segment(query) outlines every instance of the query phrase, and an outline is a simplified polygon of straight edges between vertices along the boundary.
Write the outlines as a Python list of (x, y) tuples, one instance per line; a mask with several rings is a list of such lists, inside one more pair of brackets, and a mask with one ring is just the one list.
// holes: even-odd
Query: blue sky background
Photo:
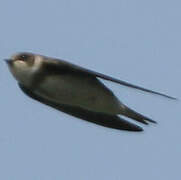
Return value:
[[(181, 154), (181, 119), (180, 114), (181, 106), (179, 101), (173, 101), (126, 88), (110, 82), (105, 82), (125, 104), (157, 121), (157, 125), (142, 126), (146, 131), (139, 133), (132, 133), (110, 129), (88, 123), (57, 111), (33, 100), (22, 93), (4, 62), (0, 60), (0, 81), (1, 97), (0, 106), (1, 110), (0, 127), (0, 179), (7, 180), (58, 180), (62, 179), (93, 180), (128, 180), (133, 179), (146, 180), (160, 179), (169, 180), (180, 180)], [(19, 0), (14, 1), (6, 0), (1, 0), (0, 5), (0, 59), (8, 58), (12, 54), (16, 52), (27, 51), (65, 59), (76, 64), (116, 77), (141, 86), (177, 97), (181, 99), (180, 71), (181, 63), (181, 13), (180, 9), (181, 4), (180, 0), (154, 0), (150, 1), (140, 0), (93, 0), (89, 1), (85, 0), (46, 0), (33, 0), (29, 1)]]

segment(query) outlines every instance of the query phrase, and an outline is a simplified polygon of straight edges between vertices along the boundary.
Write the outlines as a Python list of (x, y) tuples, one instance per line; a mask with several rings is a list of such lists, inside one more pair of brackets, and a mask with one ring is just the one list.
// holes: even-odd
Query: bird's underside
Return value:
[[(63, 112), (79, 118), (90, 122), (96, 123), (96, 124), (111, 128), (122, 130), (133, 131), (142, 131), (143, 129), (139, 126), (129, 122), (122, 118), (117, 115), (113, 115), (105, 113), (91, 111), (80, 107), (62, 104), (54, 102), (51, 101), (44, 98), (43, 98), (32, 91), (21, 84), (19, 84), (19, 86), (25, 94), (26, 94), (30, 97), (42, 103), (43, 103)], [(127, 107), (127, 110), (124, 115), (142, 123), (147, 124), (147, 121), (152, 122), (156, 122), (134, 111)]]

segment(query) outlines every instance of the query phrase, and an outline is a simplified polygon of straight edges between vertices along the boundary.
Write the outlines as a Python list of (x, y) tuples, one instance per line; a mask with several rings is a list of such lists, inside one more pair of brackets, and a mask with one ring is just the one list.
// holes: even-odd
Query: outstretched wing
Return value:
[(107, 75), (90, 70), (79, 66), (75, 65), (63, 60), (59, 60), (57, 59), (53, 62), (55, 63), (49, 63), (47, 67), (49, 71), (53, 70), (54, 72), (56, 68), (57, 71), (64, 73), (69, 72), (80, 74), (82, 74), (95, 77), (101, 78), (105, 80), (111, 81), (122, 85), (136, 89), (150, 93), (158, 95), (171, 99), (175, 100), (177, 99), (168, 95), (151, 90), (135, 85), (129, 83), (115, 78), (111, 77)]
[(134, 131), (143, 131), (143, 129), (142, 128), (123, 119), (115, 115), (110, 115), (103, 113), (99, 113), (91, 111), (86, 110), (82, 108), (66, 105), (62, 104), (58, 104), (54, 102), (51, 102), (39, 96), (34, 93), (29, 89), (20, 84), (19, 85), (19, 86), (25, 94), (26, 94), (30, 97), (40, 102), (50, 106), (56, 109), (71, 115), (87, 121), (91, 122), (107, 127), (121, 130)]

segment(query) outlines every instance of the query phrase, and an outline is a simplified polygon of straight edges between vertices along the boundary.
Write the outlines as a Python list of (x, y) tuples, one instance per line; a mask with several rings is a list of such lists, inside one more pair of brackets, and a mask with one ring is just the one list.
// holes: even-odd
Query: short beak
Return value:
[(12, 63), (12, 59), (4, 59), (5, 62), (9, 65), (13, 64)]

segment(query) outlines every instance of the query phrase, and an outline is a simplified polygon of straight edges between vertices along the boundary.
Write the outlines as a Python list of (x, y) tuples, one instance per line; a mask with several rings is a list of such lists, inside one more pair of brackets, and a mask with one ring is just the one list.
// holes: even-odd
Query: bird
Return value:
[(106, 127), (120, 130), (135, 131), (143, 131), (143, 128), (136, 124), (130, 122), (123, 117), (129, 118), (143, 124), (154, 123), (157, 122), (133, 110), (121, 102), (110, 89), (105, 86), (100, 80), (101, 79), (114, 82), (125, 86), (161, 96), (171, 99), (177, 99), (162, 93), (161, 93), (137, 86), (101, 73), (87, 69), (64, 60), (28, 52), (14, 53), (10, 58), (5, 60), (11, 73), (17, 81), (20, 88), (24, 93), (35, 100), (52, 107), (58, 110), (78, 118), (84, 120)]

